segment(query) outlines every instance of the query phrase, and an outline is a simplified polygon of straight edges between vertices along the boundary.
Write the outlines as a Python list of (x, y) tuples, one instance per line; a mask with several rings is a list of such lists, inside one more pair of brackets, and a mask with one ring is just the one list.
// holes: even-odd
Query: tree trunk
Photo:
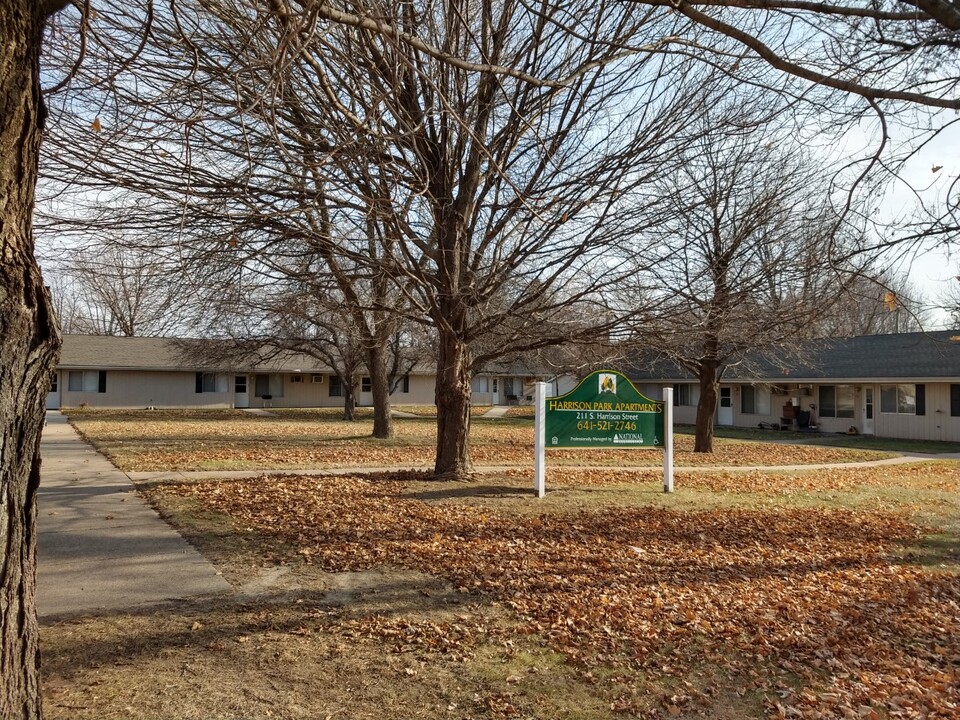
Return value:
[(374, 418), (373, 437), (383, 439), (392, 438), (394, 434), (391, 412), (390, 393), (390, 384), (388, 375), (385, 348), (381, 345), (369, 350), (367, 354), (368, 371), (370, 375), (374, 412)]
[(32, 0), (0, 1), (0, 502), (0, 553), (0, 718), (41, 718), (38, 629), (35, 605), (36, 544), (36, 497), (40, 474), (39, 442), (43, 421), (46, 394), (59, 346), (59, 335), (52, 314), (52, 306), (33, 256), (32, 216), (42, 124), (45, 113), (39, 90), (39, 56), (44, 20), (41, 4)]
[(438, 331), (439, 339), (438, 365), (435, 390), (437, 409), (437, 425), (438, 431), (436, 461), (434, 474), (437, 479), (466, 480), (472, 468), (468, 443), (471, 413), (471, 386), (469, 352), (467, 345), (453, 332), (442, 328)]
[(355, 386), (354, 377), (341, 378), (344, 397), (344, 402), (343, 421), (352, 422), (356, 420), (356, 395), (354, 391)]
[(719, 392), (719, 364), (714, 360), (704, 360), (700, 365), (699, 373), (700, 395), (697, 407), (695, 441), (694, 452), (713, 453), (714, 423), (717, 409)]

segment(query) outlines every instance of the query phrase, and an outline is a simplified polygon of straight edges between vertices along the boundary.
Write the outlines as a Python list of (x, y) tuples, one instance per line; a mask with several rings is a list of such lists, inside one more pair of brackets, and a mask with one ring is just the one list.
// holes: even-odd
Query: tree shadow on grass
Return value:
[(465, 483), (431, 490), (424, 490), (415, 492), (404, 497), (424, 501), (431, 501), (455, 499), (480, 498), (506, 498), (513, 499), (532, 496), (534, 492), (532, 488), (522, 488), (514, 485), (498, 484), (485, 484)]

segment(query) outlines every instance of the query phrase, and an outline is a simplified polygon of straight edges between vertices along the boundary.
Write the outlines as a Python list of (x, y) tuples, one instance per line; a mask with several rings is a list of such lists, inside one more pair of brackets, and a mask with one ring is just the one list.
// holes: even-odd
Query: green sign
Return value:
[(617, 372), (604, 370), (593, 373), (581, 381), (574, 390), (562, 396), (545, 399), (545, 447), (602, 447), (607, 448), (650, 447), (664, 447), (664, 403), (650, 399), (638, 392), (629, 379)]

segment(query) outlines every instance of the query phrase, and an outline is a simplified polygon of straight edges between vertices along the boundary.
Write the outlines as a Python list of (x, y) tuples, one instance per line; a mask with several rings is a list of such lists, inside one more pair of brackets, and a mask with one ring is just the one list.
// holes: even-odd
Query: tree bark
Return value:
[(385, 347), (381, 344), (368, 349), (367, 358), (368, 371), (370, 375), (374, 414), (373, 437), (381, 439), (393, 438), (393, 425), (391, 413), (390, 390)]
[(354, 391), (355, 386), (354, 377), (341, 378), (344, 397), (344, 402), (343, 421), (352, 422), (356, 420), (356, 395)]
[(695, 439), (694, 452), (707, 453), (713, 453), (714, 426), (719, 394), (719, 365), (716, 360), (708, 359), (700, 363), (699, 374), (700, 396), (697, 407)]
[(449, 328), (438, 330), (439, 347), (436, 383), (437, 426), (438, 430), (436, 462), (434, 474), (437, 479), (467, 480), (472, 468), (468, 443), (471, 415), (471, 386), (469, 350), (467, 344)]
[(34, 258), (32, 218), (40, 141), (45, 112), (40, 94), (39, 57), (45, 14), (52, 7), (30, 0), (12, 0), (0, 3), (0, 503), (0, 554), (0, 718), (40, 718), (43, 713), (40, 693), (38, 628), (35, 605), (36, 542), (36, 497), (40, 476), (39, 442), (43, 424), (45, 400), (60, 341), (49, 298)]

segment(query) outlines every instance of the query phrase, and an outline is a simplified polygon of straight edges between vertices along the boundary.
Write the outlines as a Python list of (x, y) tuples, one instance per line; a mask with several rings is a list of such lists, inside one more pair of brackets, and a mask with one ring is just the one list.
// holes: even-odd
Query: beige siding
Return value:
[(79, 407), (83, 405), (106, 408), (144, 408), (148, 407), (167, 408), (190, 407), (215, 408), (227, 408), (232, 406), (233, 398), (232, 385), (228, 383), (228, 392), (196, 393), (196, 374), (192, 372), (161, 372), (108, 370), (106, 374), (106, 393), (69, 391), (69, 372), (65, 371), (61, 373), (61, 407)]
[(875, 432), (877, 436), (896, 438), (916, 438), (960, 442), (960, 417), (950, 417), (950, 383), (925, 383), (926, 401), (926, 413), (922, 416), (902, 414), (884, 413), (880, 411), (880, 385), (876, 385), (875, 394), (876, 398), (875, 413)]
[(431, 375), (409, 375), (409, 392), (406, 393), (402, 392), (402, 385), (391, 396), (391, 402), (395, 404), (433, 405), (435, 401), (435, 376)]

